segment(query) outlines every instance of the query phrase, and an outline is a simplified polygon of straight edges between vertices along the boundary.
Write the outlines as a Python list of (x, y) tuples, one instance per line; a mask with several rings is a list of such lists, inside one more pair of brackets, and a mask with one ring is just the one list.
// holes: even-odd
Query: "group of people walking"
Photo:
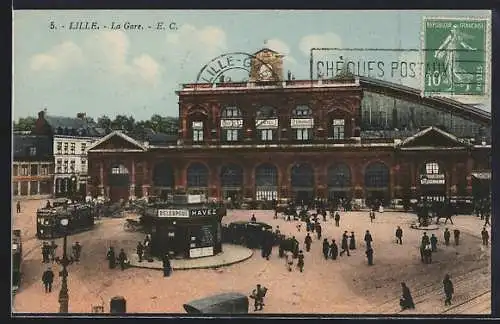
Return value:
[[(42, 244), (41, 252), (42, 254), (42, 263), (58, 262), (59, 258), (56, 255), (58, 245), (57, 245), (53, 239), (50, 244), (45, 241)], [(72, 244), (72, 245), (70, 258), (79, 263), (82, 250), (82, 246), (78, 241)]]

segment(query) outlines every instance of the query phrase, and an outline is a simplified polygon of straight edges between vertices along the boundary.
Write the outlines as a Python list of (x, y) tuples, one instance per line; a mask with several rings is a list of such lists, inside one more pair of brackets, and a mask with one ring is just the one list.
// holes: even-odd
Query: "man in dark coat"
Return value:
[(107, 254), (107, 258), (109, 266), (109, 269), (114, 269), (116, 266), (116, 256), (113, 247), (109, 247)]
[(373, 221), (375, 218), (375, 212), (373, 208), (372, 208), (369, 213), (370, 221), (372, 224), (373, 222)]
[(371, 246), (367, 248), (366, 253), (368, 264), (369, 266), (373, 265), (373, 250)]
[(118, 260), (122, 271), (125, 270), (126, 266), (127, 257), (125, 251), (124, 253), (124, 249), (121, 249), (119, 254), (118, 256)]
[(341, 256), (346, 252), (347, 252), (347, 256), (350, 256), (348, 245), (348, 238), (347, 231), (345, 231), (342, 237), (341, 243), (341, 247), (340, 256)]
[(309, 252), (310, 250), (311, 245), (312, 243), (312, 239), (309, 233), (308, 232), (305, 238), (304, 243), (306, 247), (306, 251)]
[(256, 218), (254, 214), (252, 214), (251, 221), (251, 222), (255, 223), (256, 222)]
[(21, 213), (21, 206), (20, 201), (17, 201), (16, 208), (17, 213)]
[(487, 230), (486, 230), (484, 226), (482, 232), (481, 230), (482, 243), (483, 245), (488, 246), (489, 242), (489, 234)]
[(365, 243), (367, 248), (371, 247), (371, 244), (373, 240), (371, 235), (369, 231), (370, 230), (366, 230), (365, 236), (364, 239)]
[(168, 255), (166, 254), (165, 254), (162, 260), (163, 271), (164, 277), (169, 277), (172, 271), (171, 263)]
[(349, 248), (350, 250), (354, 250), (356, 249), (356, 245), (355, 236), (354, 232), (351, 232), (351, 234), (349, 242)]
[(50, 247), (47, 242), (44, 241), (42, 245), (42, 251), (43, 263), (49, 263), (50, 251)]
[(56, 253), (58, 245), (56, 244), (54, 240), (52, 240), (50, 246), (50, 257), (52, 262), (54, 262), (56, 258)]
[(402, 296), (400, 300), (400, 305), (402, 309), (402, 310), (409, 309), (413, 309), (416, 307), (415, 306), (411, 293), (409, 289), (404, 282), (401, 283), (402, 291)]
[(45, 291), (45, 293), (50, 293), (51, 291), (54, 278), (54, 274), (50, 267), (43, 273), (42, 277), (42, 281), (44, 285)]
[(323, 208), (321, 211), (321, 213), (323, 217), (323, 221), (326, 222), (327, 220), (327, 214), (326, 209)]
[(319, 222), (316, 222), (315, 228), (317, 235), (318, 240), (322, 239), (321, 238), (322, 232), (322, 228)]
[(489, 225), (491, 226), (490, 221), (490, 208), (489, 204), (485, 203), (484, 208), (484, 213), (485, 221), (484, 226)]
[(74, 244), (73, 248), (73, 252), (75, 260), (76, 261), (78, 262), (80, 259), (82, 247), (80, 243), (78, 241)]
[(338, 256), (338, 247), (334, 239), (333, 239), (331, 244), (330, 247), (330, 257), (334, 260), (336, 260)]
[(335, 225), (337, 227), (339, 227), (340, 219), (340, 215), (339, 211), (335, 211), (335, 217), (334, 215)]
[(444, 238), (446, 247), (447, 246), (449, 245), (451, 234), (448, 229), (447, 227), (444, 232)]
[(297, 239), (296, 239), (294, 235), (292, 238), (292, 248), (293, 258), (297, 258), (298, 257), (299, 249), (299, 243)]
[(328, 259), (328, 257), (330, 246), (327, 239), (326, 238), (323, 240), (323, 244), (322, 248), (323, 254), (325, 259)]
[(446, 274), (444, 279), (443, 281), (443, 285), (445, 296), (445, 306), (447, 306), (451, 305), (451, 301), (454, 290), (453, 284), (450, 279), (450, 275), (448, 274)]
[(304, 266), (304, 255), (302, 249), (300, 252), (299, 250), (298, 259), (297, 266), (300, 270), (300, 272), (303, 272)]
[(267, 288), (262, 288), (260, 284), (257, 284), (257, 285), (256, 289), (254, 289), (251, 296), (250, 297), (254, 299), (254, 311), (261, 310), (263, 309), (264, 303), (264, 298), (267, 291)]
[(402, 244), (402, 241), (403, 231), (399, 225), (396, 230), (396, 231), (395, 235), (397, 239), (396, 241), (397, 243)]
[(460, 230), (456, 229), (453, 230), (454, 235), (454, 239), (455, 245), (459, 245)]
[(434, 235), (436, 234), (432, 234), (430, 238), (430, 242), (432, 250), (432, 252), (436, 252), (437, 250), (437, 246), (438, 240), (436, 236)]
[(136, 252), (138, 256), (139, 260), (139, 262), (142, 262), (143, 255), (144, 251), (144, 247), (140, 241), (139, 241), (136, 248)]

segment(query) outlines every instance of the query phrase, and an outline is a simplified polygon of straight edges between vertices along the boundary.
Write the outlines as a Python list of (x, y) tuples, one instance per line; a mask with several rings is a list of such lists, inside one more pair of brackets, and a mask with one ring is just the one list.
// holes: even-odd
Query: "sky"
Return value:
[[(333, 50), (313, 53), (313, 58), (316, 76), (319, 60), (325, 63), (340, 59), (357, 61), (370, 60), (385, 62), (385, 80), (419, 88), (422, 82), (420, 72), (411, 78), (400, 62), (422, 62), (417, 50), (421, 48), (422, 17), (492, 17), (489, 11), (311, 11), (275, 10), (246, 11), (156, 10), (127, 11), (112, 10), (44, 11), (14, 11), (13, 62), (13, 118), (34, 116), (45, 107), (50, 115), (71, 117), (82, 111), (94, 118), (105, 115), (112, 118), (118, 114), (132, 115), (136, 120), (148, 119), (154, 114), (178, 116), (178, 99), (175, 91), (180, 89), (181, 84), (195, 82), (199, 71), (213, 59), (225, 53), (237, 52), (254, 53), (266, 46), (283, 54), (285, 71), (291, 70), (296, 79), (310, 79), (310, 48), (371, 49), (405, 49), (398, 52)], [(69, 30), (70, 22), (97, 22), (98, 30)], [(490, 98), (486, 97), (474, 103), (484, 104), (486, 110), (491, 110)], [(143, 26), (142, 30), (124, 28), (130, 24)], [(110, 30), (119, 24), (120, 30)], [(398, 62), (393, 69), (390, 62)], [(158, 29), (158, 23), (163, 23), (162, 28)]]

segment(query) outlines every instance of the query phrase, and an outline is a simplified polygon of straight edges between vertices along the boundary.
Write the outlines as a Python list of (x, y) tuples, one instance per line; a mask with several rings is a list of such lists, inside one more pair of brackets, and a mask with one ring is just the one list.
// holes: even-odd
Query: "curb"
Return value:
[[(254, 252), (252, 249), (250, 254), (247, 257), (230, 262), (221, 264), (208, 265), (204, 265), (189, 267), (172, 267), (172, 270), (179, 270), (184, 271), (184, 270), (205, 269), (212, 269), (229, 266), (232, 265), (245, 261), (249, 259), (253, 256)], [(140, 268), (154, 270), (163, 271), (163, 269), (161, 268), (149, 266), (129, 265), (130, 268)]]

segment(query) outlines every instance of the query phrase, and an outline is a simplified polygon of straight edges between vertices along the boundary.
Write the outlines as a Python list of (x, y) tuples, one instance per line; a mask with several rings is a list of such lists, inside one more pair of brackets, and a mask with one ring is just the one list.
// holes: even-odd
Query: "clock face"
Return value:
[(262, 64), (259, 70), (258, 75), (259, 75), (259, 79), (264, 80), (269, 80), (271, 79), (273, 74), (270, 67), (266, 64)]

